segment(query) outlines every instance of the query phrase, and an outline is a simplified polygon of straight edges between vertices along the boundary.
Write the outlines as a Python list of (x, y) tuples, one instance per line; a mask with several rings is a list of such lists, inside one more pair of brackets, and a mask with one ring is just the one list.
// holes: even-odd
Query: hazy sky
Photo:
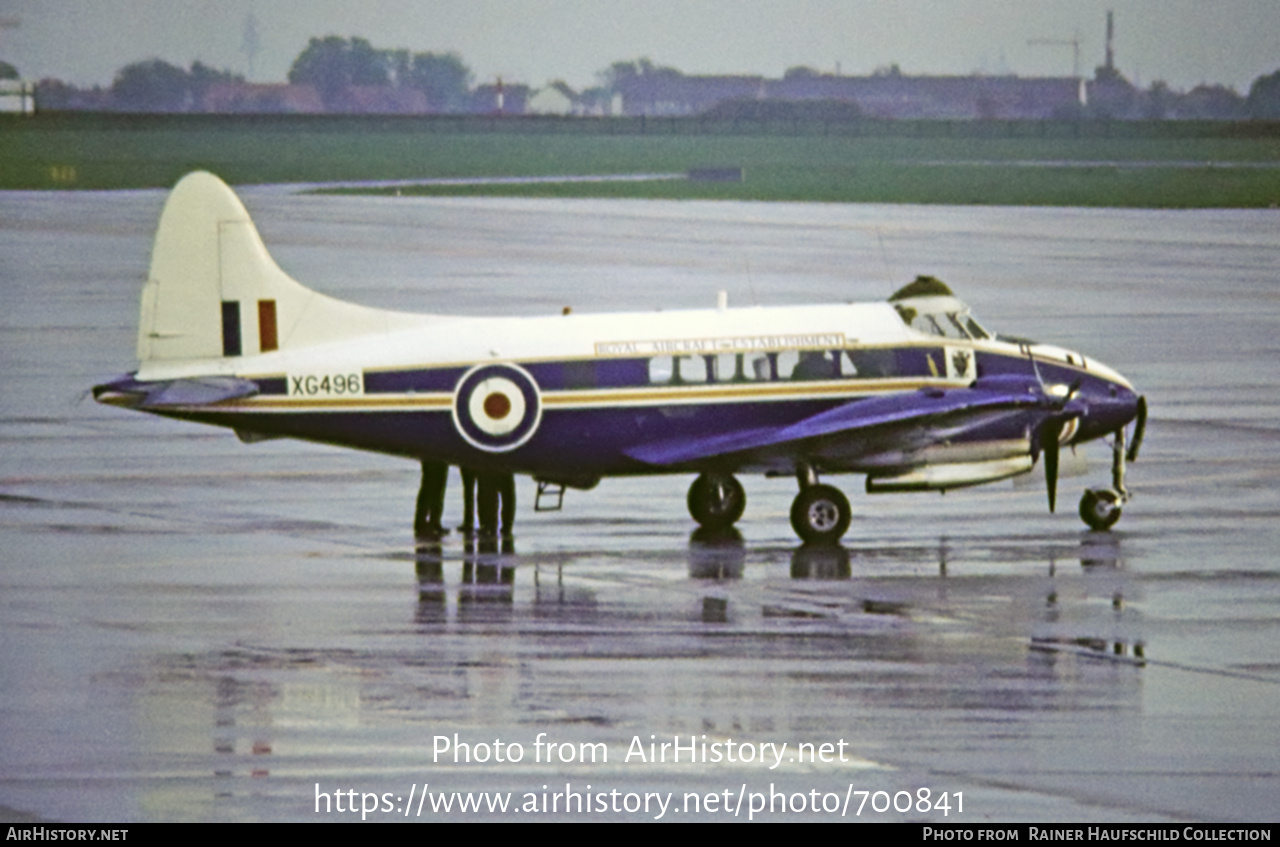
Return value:
[[(283, 82), (292, 61), (314, 35), (362, 36), (378, 47), (458, 52), (481, 83), (501, 77), (538, 86), (560, 77), (577, 88), (597, 83), (597, 73), (614, 61), (644, 56), (690, 73), (753, 73), (779, 77), (787, 67), (802, 64), (859, 75), (894, 62), (911, 74), (1005, 73), (1064, 76), (1072, 72), (1071, 45), (1028, 45), (1030, 39), (1080, 40), (1081, 70), (1087, 75), (1103, 60), (1106, 10), (1116, 11), (1115, 49), (1119, 70), (1144, 87), (1158, 78), (1183, 91), (1205, 81), (1229, 84), (1244, 94), (1253, 78), (1280, 69), (1280, 0), (780, 0), (286, 0), (0, 0), (0, 55), (28, 78), (58, 77), (80, 85), (109, 84), (116, 70), (129, 62), (156, 57), (187, 67), (194, 59), (266, 82)], [(260, 45), (252, 75), (245, 37), (246, 22), (253, 16)]]

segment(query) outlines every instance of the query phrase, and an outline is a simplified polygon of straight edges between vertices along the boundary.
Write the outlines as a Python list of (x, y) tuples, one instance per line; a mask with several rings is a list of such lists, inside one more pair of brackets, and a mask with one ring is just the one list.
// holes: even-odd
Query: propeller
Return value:
[(1060, 438), (1065, 421), (1057, 417), (1050, 417), (1042, 425), (1040, 429), (1040, 436), (1041, 444), (1044, 455), (1044, 469), (1047, 489), (1049, 512), (1054, 514), (1056, 502), (1056, 490), (1059, 466)]
[[(1079, 390), (1082, 384), (1082, 379), (1077, 379), (1060, 398), (1053, 397), (1043, 390), (1043, 382), (1041, 382), (1042, 392), (1053, 411), (1039, 427), (1039, 444), (1044, 456), (1044, 467), (1049, 508), (1050, 514), (1056, 510), (1056, 490), (1059, 470), (1060, 442), (1063, 430), (1067, 422), (1076, 417), (1076, 413), (1063, 413), (1064, 408)], [(1038, 367), (1035, 372), (1039, 378)]]

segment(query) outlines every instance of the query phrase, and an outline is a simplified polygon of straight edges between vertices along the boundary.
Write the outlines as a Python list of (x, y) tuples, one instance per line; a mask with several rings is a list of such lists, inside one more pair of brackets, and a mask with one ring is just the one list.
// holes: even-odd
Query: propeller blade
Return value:
[(1056, 489), (1058, 477), (1060, 452), (1060, 439), (1064, 422), (1055, 418), (1050, 418), (1042, 425), (1040, 439), (1044, 457), (1044, 467), (1048, 497), (1049, 511), (1053, 514), (1056, 504)]
[(1126, 461), (1131, 462), (1136, 460), (1144, 436), (1147, 417), (1147, 404), (1144, 396), (1138, 397), (1136, 420), (1134, 434), (1126, 455)]

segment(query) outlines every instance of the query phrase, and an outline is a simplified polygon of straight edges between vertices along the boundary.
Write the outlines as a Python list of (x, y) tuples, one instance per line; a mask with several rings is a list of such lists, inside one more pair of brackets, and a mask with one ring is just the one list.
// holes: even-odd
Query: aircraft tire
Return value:
[(1121, 509), (1118, 495), (1109, 490), (1086, 489), (1081, 499), (1079, 509), (1080, 515), (1085, 524), (1095, 531), (1107, 531), (1121, 518)]
[(687, 503), (690, 514), (701, 527), (710, 530), (721, 530), (730, 528), (744, 514), (746, 499), (745, 492), (740, 482), (731, 474), (702, 474), (695, 479), (688, 492)]
[(832, 486), (822, 484), (809, 486), (801, 490), (793, 502), (790, 515), (793, 529), (806, 544), (836, 544), (846, 532), (851, 522), (851, 508), (848, 500), (840, 490)]

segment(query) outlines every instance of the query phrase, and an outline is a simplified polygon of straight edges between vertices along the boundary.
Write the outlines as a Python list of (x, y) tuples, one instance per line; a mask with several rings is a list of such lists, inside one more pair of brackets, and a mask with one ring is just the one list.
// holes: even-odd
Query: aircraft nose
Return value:
[[(1132, 442), (1135, 446), (1140, 442), (1146, 419), (1146, 399), (1125, 384), (1105, 381), (1087, 402), (1088, 411), (1082, 423), (1089, 429), (1089, 437), (1097, 437), (1114, 432), (1137, 420), (1137, 425)], [(1136, 454), (1136, 446), (1130, 450)]]

